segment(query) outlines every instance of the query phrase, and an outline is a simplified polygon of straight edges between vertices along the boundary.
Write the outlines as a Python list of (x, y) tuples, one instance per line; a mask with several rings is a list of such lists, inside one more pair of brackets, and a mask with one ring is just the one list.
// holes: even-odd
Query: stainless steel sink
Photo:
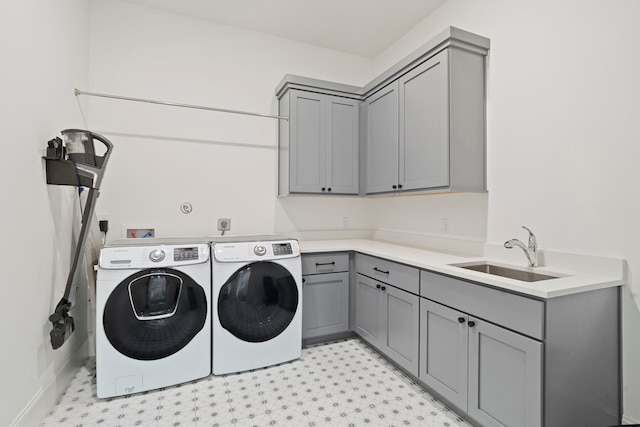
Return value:
[(480, 272), (497, 276), (523, 281), (528, 282), (533, 282), (552, 279), (559, 277), (547, 274), (543, 274), (527, 270), (520, 270), (484, 262), (482, 263), (463, 265), (454, 265), (454, 266)]

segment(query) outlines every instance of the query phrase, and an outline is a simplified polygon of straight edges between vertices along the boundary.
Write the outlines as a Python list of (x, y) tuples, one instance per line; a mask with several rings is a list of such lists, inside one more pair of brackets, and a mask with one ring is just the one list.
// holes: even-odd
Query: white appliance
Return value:
[(252, 239), (243, 236), (243, 241), (212, 242), (213, 320), (213, 373), (217, 375), (238, 372), (269, 366), (300, 358), (302, 343), (302, 280), (300, 250), (297, 240), (285, 239), (274, 240), (277, 237), (259, 237)]
[(126, 239), (106, 246), (101, 250), (96, 282), (96, 367), (97, 397), (102, 398), (131, 394), (173, 385), (205, 377), (211, 374), (211, 286), (210, 245), (205, 241), (195, 243), (174, 239)]

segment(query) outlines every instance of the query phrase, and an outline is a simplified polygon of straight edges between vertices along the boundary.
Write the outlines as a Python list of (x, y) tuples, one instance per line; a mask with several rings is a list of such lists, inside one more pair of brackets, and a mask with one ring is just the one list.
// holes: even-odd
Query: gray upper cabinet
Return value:
[(448, 51), (443, 51), (399, 79), (399, 186), (406, 191), (426, 188), (449, 187), (449, 108), (447, 64)]
[(289, 116), (288, 122), (280, 123), (280, 165), (279, 194), (284, 195), (292, 193), (331, 194), (358, 194), (358, 144), (359, 122), (359, 101), (352, 99), (320, 93), (292, 89), (287, 91), (280, 100), (280, 114)]
[(380, 90), (367, 99), (365, 106), (367, 114), (366, 165), (367, 163), (366, 193), (372, 193), (385, 192), (397, 188), (398, 176), (398, 82), (393, 82)]
[(352, 86), (287, 74), (276, 89), (280, 115), (289, 117), (288, 121), (281, 118), (279, 126), (279, 194), (376, 194), (402, 191), (419, 192), (486, 191), (485, 166), (486, 113), (485, 100), (485, 62), (490, 43), (488, 39), (450, 26), (440, 34), (362, 87)]
[(367, 134), (365, 143), (367, 176), (366, 193), (371, 194), (384, 192), (426, 190), (441, 191), (485, 191), (485, 71), (484, 56), (451, 47), (434, 55), (366, 99)]

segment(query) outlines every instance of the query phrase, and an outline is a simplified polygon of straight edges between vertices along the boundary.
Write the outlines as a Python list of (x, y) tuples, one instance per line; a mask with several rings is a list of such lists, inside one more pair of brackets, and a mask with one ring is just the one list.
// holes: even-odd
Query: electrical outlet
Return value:
[(229, 218), (219, 218), (218, 220), (218, 224), (217, 229), (220, 231), (229, 231), (231, 226), (230, 221), (231, 223), (231, 219)]
[(450, 219), (448, 218), (441, 218), (441, 232), (444, 233), (449, 233), (450, 231)]

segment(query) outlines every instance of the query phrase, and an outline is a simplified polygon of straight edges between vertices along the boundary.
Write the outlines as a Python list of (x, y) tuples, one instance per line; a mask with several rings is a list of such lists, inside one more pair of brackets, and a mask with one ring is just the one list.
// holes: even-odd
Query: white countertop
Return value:
[[(624, 260), (611, 260), (606, 265), (614, 268), (602, 268), (602, 274), (592, 272), (593, 268), (580, 268), (580, 262), (575, 262), (576, 255), (565, 267), (561, 263), (546, 267), (526, 267), (524, 260), (521, 265), (505, 262), (499, 259), (458, 255), (365, 239), (348, 239), (344, 240), (329, 240), (299, 241), (301, 253), (313, 253), (343, 251), (353, 251), (390, 260), (428, 270), (486, 284), (490, 286), (545, 299), (593, 290), (623, 285)], [(490, 261), (495, 264), (517, 269), (561, 277), (535, 282), (525, 282), (452, 266), (451, 264), (473, 263), (482, 261)], [(585, 264), (594, 258), (585, 256)]]

